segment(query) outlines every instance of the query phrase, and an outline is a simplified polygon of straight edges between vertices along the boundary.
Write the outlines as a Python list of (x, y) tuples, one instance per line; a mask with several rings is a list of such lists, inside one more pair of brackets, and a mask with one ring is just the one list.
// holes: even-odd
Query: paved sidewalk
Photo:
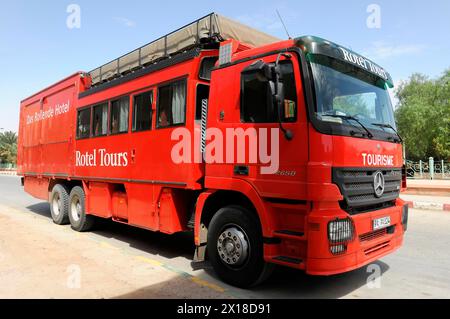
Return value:
[(407, 189), (406, 194), (415, 195), (428, 195), (437, 196), (450, 197), (450, 180), (443, 180), (437, 179), (439, 180), (417, 179), (407, 179)]
[(410, 208), (414, 208), (427, 210), (431, 210), (450, 211), (450, 196), (443, 196), (421, 195), (416, 195), (404, 194), (402, 193), (400, 197), (407, 202)]
[(446, 180), (440, 179), (436, 179), (432, 180), (426, 179), (408, 179), (407, 181), (407, 185), (410, 186), (419, 186), (438, 187), (445, 187), (450, 188), (450, 179), (444, 179)]

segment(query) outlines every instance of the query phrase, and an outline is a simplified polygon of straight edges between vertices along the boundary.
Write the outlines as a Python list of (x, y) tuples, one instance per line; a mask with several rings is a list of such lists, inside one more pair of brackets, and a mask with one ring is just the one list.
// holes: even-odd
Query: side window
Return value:
[(93, 107), (93, 136), (103, 136), (107, 134), (107, 127), (108, 107), (108, 103), (106, 102), (101, 104), (100, 104)]
[[(243, 74), (241, 77), (241, 121), (248, 123), (272, 123), (278, 121), (278, 112), (272, 102), (270, 83), (258, 80), (255, 74)], [(281, 120), (284, 122), (295, 122), (297, 117), (297, 95), (292, 62), (285, 61), (280, 64), (282, 73), (285, 93), (284, 102), (281, 112)]]
[(273, 108), (271, 102), (271, 92), (269, 82), (259, 81), (255, 74), (246, 74), (242, 75), (241, 84), (241, 121), (249, 123), (264, 123), (271, 122), (274, 116)]
[(110, 134), (115, 134), (128, 132), (129, 104), (129, 97), (127, 96), (111, 102), (110, 125)]
[(210, 98), (209, 97), (209, 85), (199, 84), (197, 85), (196, 100), (196, 109), (195, 120), (201, 120), (202, 102), (202, 100)]
[(151, 128), (152, 109), (153, 97), (153, 91), (149, 91), (135, 96), (134, 95), (133, 110), (132, 132), (141, 131), (150, 130)]
[(157, 127), (160, 128), (168, 127), (185, 123), (186, 97), (186, 82), (187, 81), (183, 80), (160, 87), (159, 86), (158, 93), (158, 99), (157, 116), (158, 118)]
[(91, 112), (91, 108), (85, 108), (87, 109), (80, 110), (78, 111), (77, 120), (77, 138), (81, 139), (90, 137), (90, 132)]
[(281, 64), (281, 70), (283, 77), (285, 95), (284, 100), (284, 109), (282, 113), (282, 122), (295, 122), (297, 119), (297, 92), (295, 79), (293, 66), (292, 62), (287, 61), (283, 61)]

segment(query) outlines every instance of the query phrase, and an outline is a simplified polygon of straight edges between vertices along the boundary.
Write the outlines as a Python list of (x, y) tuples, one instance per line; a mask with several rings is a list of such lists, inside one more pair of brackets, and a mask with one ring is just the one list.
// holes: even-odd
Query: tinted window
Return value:
[(186, 95), (186, 81), (181, 81), (177, 82), (158, 88), (158, 107), (157, 111), (158, 117), (158, 127), (161, 128), (185, 123)]
[(244, 122), (257, 123), (271, 122), (274, 117), (272, 104), (271, 103), (271, 92), (269, 82), (262, 82), (257, 79), (255, 74), (242, 75), (242, 118)]
[(97, 105), (93, 107), (93, 136), (99, 136), (106, 135), (107, 133), (107, 125), (108, 107), (108, 103), (102, 103), (104, 104)]
[[(256, 123), (271, 123), (279, 121), (277, 111), (273, 105), (271, 91), (269, 82), (260, 81), (256, 77), (256, 75), (248, 74), (243, 74), (241, 82), (242, 89), (241, 104), (241, 117), (243, 122)], [(285, 94), (284, 101), (281, 112), (281, 118), (283, 122), (295, 122), (297, 114), (297, 96), (295, 83), (295, 79), (293, 71), (293, 66), (291, 62), (282, 62), (281, 65)]]
[(153, 91), (145, 92), (145, 93), (134, 96), (133, 114), (133, 118), (132, 131), (142, 131), (151, 129), (152, 108), (153, 98)]
[(90, 137), (90, 126), (91, 112), (91, 108), (89, 108), (82, 110), (78, 111), (77, 122), (77, 138), (86, 138)]
[(110, 133), (113, 134), (123, 133), (128, 131), (128, 125), (129, 103), (129, 97), (124, 97), (117, 100), (111, 102), (110, 126)]

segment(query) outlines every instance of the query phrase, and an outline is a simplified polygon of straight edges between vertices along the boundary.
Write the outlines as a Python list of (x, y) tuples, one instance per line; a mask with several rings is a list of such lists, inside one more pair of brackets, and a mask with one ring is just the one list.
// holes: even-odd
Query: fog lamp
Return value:
[(343, 244), (339, 244), (341, 245), (334, 245), (330, 246), (330, 252), (334, 255), (338, 255), (346, 252), (347, 246)]

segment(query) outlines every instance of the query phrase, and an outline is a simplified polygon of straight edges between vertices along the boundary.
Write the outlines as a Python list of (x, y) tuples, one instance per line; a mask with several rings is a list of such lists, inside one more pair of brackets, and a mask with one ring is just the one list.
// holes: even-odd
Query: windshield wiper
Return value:
[(402, 143), (403, 141), (403, 139), (398, 132), (391, 124), (385, 123), (371, 123), (372, 125), (377, 126), (384, 128), (389, 128), (393, 131), (395, 132), (398, 137), (400, 142)]
[[(352, 120), (358, 123), (367, 133), (368, 138), (372, 138), (373, 136), (373, 135), (367, 128), (367, 127), (362, 124), (360, 120), (359, 120), (355, 117), (348, 115), (330, 114), (325, 114), (327, 113), (323, 114), (326, 116), (335, 117), (347, 120), (347, 121)], [(355, 133), (354, 131), (352, 135)]]

